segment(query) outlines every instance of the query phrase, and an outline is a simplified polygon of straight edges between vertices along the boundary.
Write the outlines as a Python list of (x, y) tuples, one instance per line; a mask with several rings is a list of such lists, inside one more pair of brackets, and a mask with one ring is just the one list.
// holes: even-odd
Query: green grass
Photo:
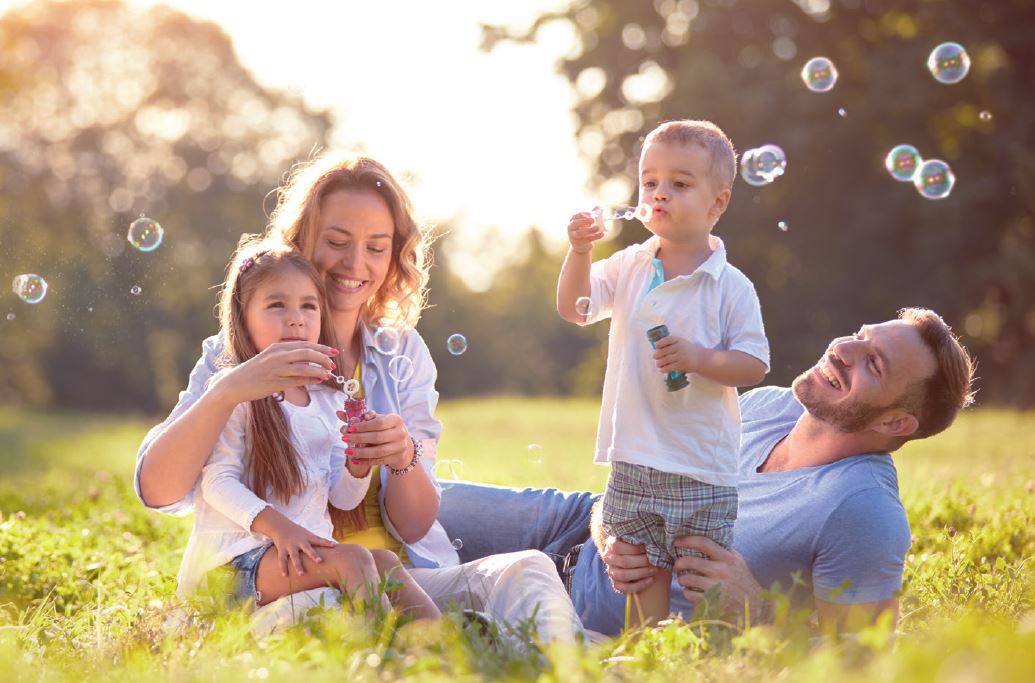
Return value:
[[(902, 493), (915, 537), (907, 565), (899, 637), (889, 646), (886, 626), (837, 642), (817, 639), (793, 619), (784, 625), (744, 629), (724, 623), (675, 624), (633, 639), (625, 638), (586, 648), (550, 648), (543, 659), (515, 649), (492, 650), (479, 638), (447, 622), (424, 644), (393, 635), (392, 619), (365, 620), (339, 609), (314, 623), (259, 640), (248, 634), (244, 615), (231, 612), (193, 619), (171, 630), (164, 623), (182, 610), (174, 596), (175, 574), (191, 521), (149, 513), (135, 500), (130, 481), (136, 447), (151, 421), (75, 414), (43, 414), (0, 408), (0, 681), (131, 680), (389, 680), (403, 676), (420, 680), (693, 680), (946, 680), (1035, 681), (1035, 559), (1035, 413), (999, 410), (972, 410), (945, 435), (909, 445), (897, 455)], [(463, 464), (440, 465), (439, 474), (495, 483), (601, 490), (607, 470), (591, 463), (597, 410), (595, 402), (499, 398), (445, 403), (439, 411), (446, 428), (438, 457)], [(530, 457), (529, 443), (543, 447)]]

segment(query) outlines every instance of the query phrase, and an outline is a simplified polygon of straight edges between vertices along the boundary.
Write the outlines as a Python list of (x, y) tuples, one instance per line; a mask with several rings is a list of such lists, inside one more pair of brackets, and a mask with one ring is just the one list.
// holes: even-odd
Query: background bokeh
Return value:
[[(784, 383), (817, 357), (831, 337), (892, 316), (900, 306), (923, 305), (941, 312), (979, 359), (980, 403), (1035, 405), (1035, 248), (1035, 42), (1035, 4), (1029, 0), (974, 1), (786, 0), (583, 0), (526, 26), (483, 26), (483, 49), (528, 42), (558, 23), (571, 27), (581, 48), (557, 65), (573, 85), (579, 149), (594, 168), (591, 191), (634, 198), (635, 163), (642, 135), (662, 119), (709, 118), (724, 128), (741, 151), (773, 142), (787, 150), (787, 174), (759, 189), (737, 180), (730, 209), (717, 228), (735, 264), (756, 283), (774, 356), (769, 382)], [(292, 163), (327, 145), (339, 122), (297, 96), (263, 87), (239, 62), (223, 29), (162, 6), (143, 10), (116, 2), (79, 0), (28, 4), (0, 15), (0, 280), (7, 284), (19, 273), (39, 273), (51, 287), (41, 304), (25, 305), (5, 285), (0, 304), (0, 402), (34, 407), (163, 412), (171, 406), (200, 350), (200, 341), (217, 329), (212, 310), (227, 259), (240, 233), (262, 230), (272, 203), (269, 194)], [(554, 225), (532, 226), (519, 254), (500, 255), (500, 233), (489, 226), (475, 238), (464, 232), (464, 248), (501, 263), (487, 290), (472, 291), (451, 258), (456, 246), (449, 224), (439, 224), (430, 307), (419, 325), (439, 366), (439, 389), (445, 397), (488, 394), (591, 395), (599, 392), (604, 363), (605, 325), (580, 331), (558, 319), (553, 303), (563, 217)], [(883, 170), (884, 155), (899, 142), (951, 163), (958, 182), (949, 198), (930, 202)], [(965, 45), (972, 60), (970, 74), (955, 86), (935, 82), (924, 64), (932, 47), (949, 39)], [(129, 225), (141, 212), (156, 217), (165, 228), (165, 242), (153, 253), (136, 252), (124, 238)], [(816, 54), (832, 58), (841, 76), (830, 93), (809, 93), (800, 80), (801, 65)], [(599, 256), (648, 236), (641, 225), (628, 221), (619, 236), (598, 249)], [(460, 357), (449, 354), (445, 339), (455, 331), (466, 335), (470, 349)], [(514, 204), (536, 201), (522, 187), (513, 187)], [(385, 112), (411, 126), (411, 112)], [(499, 121), (499, 136), (521, 121)], [(493, 144), (480, 138), (455, 144)]]

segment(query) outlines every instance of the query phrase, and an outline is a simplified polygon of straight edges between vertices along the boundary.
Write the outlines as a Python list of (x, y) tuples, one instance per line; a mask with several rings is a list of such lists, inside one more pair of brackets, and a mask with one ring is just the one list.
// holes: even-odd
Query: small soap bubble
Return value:
[(786, 221), (780, 220), (777, 225), (780, 230), (786, 232), (789, 228), (789, 227)]
[(390, 327), (378, 327), (373, 336), (374, 345), (377, 350), (384, 355), (393, 355), (397, 353), (400, 345), (401, 335), (397, 329)]
[(993, 119), (991, 112), (984, 110), (979, 113), (979, 119), (984, 122), (987, 122)]
[(127, 239), (132, 246), (142, 252), (152, 252), (160, 246), (164, 235), (164, 230), (155, 219), (142, 215), (131, 223), (127, 235)]
[(901, 144), (893, 148), (885, 158), (885, 167), (892, 177), (897, 180), (905, 182), (912, 181), (923, 160), (917, 149), (911, 145)]
[(543, 460), (543, 447), (538, 444), (529, 444), (527, 448), (528, 452), (528, 461), (532, 464), (541, 464)]
[(841, 107), (837, 109), (838, 116), (843, 118), (847, 116), (847, 110), (843, 107)]
[(576, 313), (584, 318), (590, 317), (593, 312), (592, 299), (584, 296), (576, 298), (575, 307)]
[(414, 369), (412, 361), (407, 356), (395, 356), (389, 361), (388, 368), (389, 375), (397, 382), (403, 382), (407, 380), (412, 376)]
[(955, 177), (949, 165), (941, 160), (934, 159), (924, 161), (914, 177), (914, 185), (922, 196), (928, 199), (942, 199), (949, 195), (955, 183)]
[(944, 84), (954, 84), (959, 82), (969, 73), (970, 63), (970, 58), (963, 46), (954, 42), (947, 42), (939, 45), (933, 49), (928, 58), (927, 63), (928, 68), (936, 80)]
[(13, 280), (12, 287), (13, 292), (24, 302), (30, 304), (37, 304), (43, 300), (48, 290), (48, 284), (41, 276), (29, 273), (16, 276)]
[(460, 538), (456, 538), (452, 540), (452, 546), (455, 550), (459, 550), (463, 548), (463, 542)]
[(832, 89), (837, 81), (838, 75), (837, 69), (831, 60), (825, 57), (819, 56), (809, 60), (802, 69), (801, 77), (807, 88), (813, 92), (826, 92)]
[(138, 285), (134, 285), (130, 290), (131, 294), (135, 296), (139, 296), (142, 292), (142, 288)]
[(9, 312), (6, 317), (7, 321), (11, 321), (15, 320), (16, 316), (13, 312)]
[(462, 355), (468, 349), (468, 343), (466, 338), (463, 334), (455, 333), (448, 337), (447, 342), (447, 348), (450, 354), (455, 356)]

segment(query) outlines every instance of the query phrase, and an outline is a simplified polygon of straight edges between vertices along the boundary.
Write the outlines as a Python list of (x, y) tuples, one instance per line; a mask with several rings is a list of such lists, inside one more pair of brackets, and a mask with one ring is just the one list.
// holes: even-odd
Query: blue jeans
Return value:
[(587, 492), (564, 492), (554, 489), (519, 489), (467, 482), (444, 484), (438, 519), (451, 538), (460, 539), (462, 546), (458, 551), (462, 563), (495, 554), (532, 549), (542, 550), (559, 565), (574, 545), (586, 543), (576, 565), (571, 594), (577, 612), (586, 628), (610, 634), (619, 633), (623, 625), (625, 597), (612, 589), (604, 565), (589, 538), (589, 525), (592, 506), (600, 495)]

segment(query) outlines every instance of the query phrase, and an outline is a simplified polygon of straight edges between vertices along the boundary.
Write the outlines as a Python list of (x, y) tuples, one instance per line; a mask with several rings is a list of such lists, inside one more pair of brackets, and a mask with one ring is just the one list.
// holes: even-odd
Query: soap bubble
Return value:
[(142, 215), (132, 222), (128, 230), (127, 239), (132, 246), (142, 252), (152, 252), (160, 246), (163, 238), (164, 232), (160, 224), (155, 219)]
[(780, 221), (779, 221), (777, 225), (780, 230), (786, 232), (789, 228), (788, 223), (782, 220)]
[(575, 310), (578, 315), (584, 318), (592, 317), (594, 313), (595, 308), (590, 297), (578, 297), (575, 302)]
[(833, 88), (838, 77), (838, 72), (832, 61), (824, 56), (811, 58), (802, 69), (801, 78), (809, 90), (815, 92), (827, 92)]
[(48, 284), (40, 275), (31, 274), (22, 274), (15, 277), (12, 283), (12, 290), (21, 300), (29, 304), (37, 304), (43, 300), (48, 290)]
[(538, 444), (529, 444), (527, 448), (528, 452), (528, 461), (532, 464), (541, 464), (543, 460), (543, 447)]
[(741, 164), (741, 177), (751, 185), (758, 186), (770, 184), (778, 177), (784, 174), (787, 164), (785, 152), (779, 146), (772, 144), (767, 144), (760, 147), (748, 150), (742, 155)]
[(456, 538), (452, 540), (452, 546), (455, 550), (459, 550), (463, 548), (463, 542), (460, 538)]
[(847, 110), (843, 107), (842, 107), (837, 110), (838, 115), (843, 118), (847, 116)]
[(944, 84), (955, 84), (962, 80), (969, 72), (970, 64), (970, 58), (963, 46), (954, 42), (947, 42), (939, 45), (933, 49), (928, 58), (927, 63), (928, 68), (936, 80)]
[(987, 122), (993, 119), (991, 112), (984, 110), (979, 113), (979, 119), (984, 122)]
[(885, 158), (885, 166), (888, 172), (897, 180), (905, 182), (912, 181), (918, 169), (923, 161), (917, 149), (911, 145), (901, 144), (893, 148)]
[(949, 195), (955, 183), (955, 177), (949, 165), (941, 160), (934, 159), (924, 161), (913, 180), (916, 188), (923, 197), (930, 199), (942, 199)]
[(131, 287), (130, 291), (132, 295), (138, 296), (142, 293), (142, 289), (139, 285), (135, 285)]
[(399, 331), (394, 328), (388, 327), (378, 327), (373, 336), (375, 348), (381, 353), (385, 355), (393, 355), (397, 353), (401, 342), (401, 335)]
[(412, 361), (407, 356), (395, 356), (389, 361), (388, 368), (388, 372), (391, 377), (398, 382), (404, 382), (412, 376), (414, 369)]
[(11, 321), (15, 320), (16, 316), (13, 312), (9, 312), (6, 316), (7, 321)]
[(465, 336), (458, 333), (454, 333), (447, 338), (447, 348), (450, 354), (455, 355), (462, 355), (467, 350), (468, 346), (467, 340)]

